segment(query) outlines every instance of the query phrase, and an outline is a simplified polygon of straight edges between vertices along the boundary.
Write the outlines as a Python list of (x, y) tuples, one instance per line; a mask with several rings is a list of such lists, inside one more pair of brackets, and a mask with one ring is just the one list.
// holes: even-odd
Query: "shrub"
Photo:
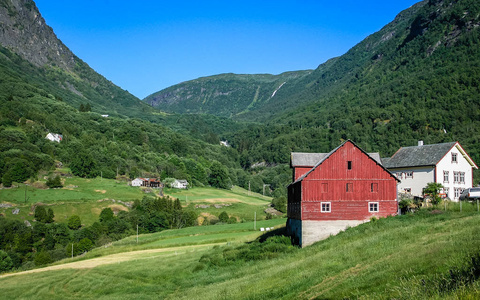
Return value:
[(59, 175), (58, 175), (53, 178), (51, 178), (51, 177), (47, 179), (46, 184), (49, 188), (59, 188), (63, 187), (61, 180)]
[(0, 251), (0, 272), (4, 272), (9, 270), (13, 268), (14, 265), (12, 260), (8, 254), (5, 251), (1, 250)]
[(75, 230), (79, 229), (81, 226), (81, 220), (79, 216), (77, 215), (73, 215), (68, 219), (67, 224), (70, 229)]

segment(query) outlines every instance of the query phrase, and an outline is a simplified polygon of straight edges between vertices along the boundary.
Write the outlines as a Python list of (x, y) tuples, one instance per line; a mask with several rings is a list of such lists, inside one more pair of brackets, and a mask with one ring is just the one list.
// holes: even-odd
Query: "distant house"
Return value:
[(45, 138), (51, 141), (54, 141), (60, 143), (63, 139), (63, 135), (59, 134), (52, 133), (48, 133), (46, 137)]
[(227, 147), (231, 147), (228, 142), (229, 141), (220, 141), (220, 145)]
[(101, 117), (102, 117), (106, 118), (110, 116), (107, 114), (102, 114)]
[(369, 220), (372, 217), (384, 217), (397, 214), (398, 210), (397, 193), (397, 184), (399, 180), (382, 165), (378, 154), (368, 154), (351, 141), (347, 140), (329, 153), (292, 153), (291, 162), (293, 169), (294, 182), (288, 186), (287, 231), (300, 246), (304, 247), (338, 232), (350, 226), (355, 226)]
[(148, 187), (156, 188), (161, 187), (161, 182), (155, 178), (135, 178), (133, 181), (132, 179), (131, 186), (141, 187), (139, 186)]
[(143, 184), (143, 179), (141, 178), (135, 178), (133, 181), (132, 179), (131, 186), (138, 187), (142, 186)]
[(400, 148), (391, 158), (382, 158), (383, 163), (386, 168), (397, 176), (402, 181), (398, 186), (398, 192), (420, 197), (423, 197), (423, 189), (431, 182), (441, 183), (444, 187), (443, 194), (451, 200), (457, 201), (463, 190), (473, 186), (473, 169), (479, 169), (475, 163), (461, 146), (458, 142), (424, 145), (423, 141), (419, 141), (417, 146), (405, 147)]
[(175, 180), (171, 185), (172, 188), (183, 189), (187, 189), (188, 185), (188, 181), (186, 180), (179, 180), (175, 179)]

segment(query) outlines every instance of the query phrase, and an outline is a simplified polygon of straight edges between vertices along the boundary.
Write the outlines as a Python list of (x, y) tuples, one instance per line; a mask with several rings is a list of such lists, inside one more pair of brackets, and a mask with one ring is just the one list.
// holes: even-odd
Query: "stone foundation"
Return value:
[(349, 227), (354, 227), (367, 221), (353, 220), (322, 221), (304, 220), (288, 219), (287, 224), (287, 230), (288, 234), (292, 237), (296, 244), (300, 245), (302, 247), (308, 246), (318, 241), (323, 240), (327, 238), (332, 235), (335, 235)]

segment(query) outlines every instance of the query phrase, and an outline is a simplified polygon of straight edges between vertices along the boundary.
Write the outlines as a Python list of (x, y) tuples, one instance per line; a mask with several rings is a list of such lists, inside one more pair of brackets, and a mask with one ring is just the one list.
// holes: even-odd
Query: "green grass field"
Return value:
[[(0, 190), (0, 203), (9, 203), (16, 206), (8, 208), (0, 208), (0, 213), (9, 219), (26, 220), (31, 222), (34, 218), (34, 204), (45, 204), (52, 208), (57, 222), (64, 222), (73, 214), (79, 215), (84, 225), (90, 225), (97, 220), (102, 208), (111, 207), (115, 211), (129, 209), (117, 201), (131, 202), (137, 199), (141, 199), (146, 195), (158, 195), (158, 190), (146, 194), (143, 188), (128, 186), (127, 183), (109, 179), (85, 179), (75, 178), (64, 178), (64, 188), (58, 189), (43, 189), (22, 185), (12, 188)], [(224, 211), (236, 218), (238, 222), (243, 221), (254, 221), (255, 212), (258, 220), (265, 219), (264, 211), (272, 199), (253, 193), (249, 196), (247, 191), (237, 187), (233, 187), (232, 191), (210, 188), (194, 188), (187, 190), (165, 189), (165, 195), (180, 199), (183, 206), (188, 207), (205, 216), (217, 216)], [(16, 208), (20, 209), (20, 213), (13, 215), (12, 211)], [(209, 205), (208, 209), (195, 206), (197, 205)]]
[[(458, 213), (454, 212), (441, 213), (437, 211), (388, 218), (360, 225), (306, 248), (297, 250), (274, 259), (236, 263), (224, 267), (208, 266), (199, 266), (199, 258), (213, 250), (211, 245), (196, 246), (227, 234), (241, 240), (240, 235), (231, 235), (229, 231), (242, 232), (240, 228), (251, 224), (222, 225), (188, 228), (141, 236), (139, 246), (131, 246), (137, 242), (133, 237), (120, 241), (110, 249), (102, 249), (105, 260), (115, 247), (134, 250), (143, 247), (167, 247), (186, 244), (185, 248), (164, 248), (171, 251), (152, 253), (138, 252), (136, 259), (84, 269), (79, 268), (50, 271), (0, 278), (0, 299), (71, 299), (75, 298), (90, 299), (269, 299), (396, 299), (479, 299), (480, 287), (478, 283), (443, 294), (423, 283), (447, 275), (452, 268), (464, 265), (472, 255), (480, 251), (478, 232), (480, 216), (477, 212)], [(270, 220), (264, 222), (276, 222), (281, 220)]]

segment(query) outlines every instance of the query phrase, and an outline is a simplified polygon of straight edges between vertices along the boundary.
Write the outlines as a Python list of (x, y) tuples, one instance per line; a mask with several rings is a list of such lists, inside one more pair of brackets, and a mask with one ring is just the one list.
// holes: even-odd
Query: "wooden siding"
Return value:
[(300, 178), (301, 176), (305, 174), (313, 168), (313, 166), (309, 167), (294, 167), (293, 174), (293, 182), (294, 182)]
[[(297, 185), (301, 185), (301, 220), (364, 220), (373, 216), (384, 217), (397, 214), (398, 205), (396, 197), (397, 181), (392, 175), (351, 142), (348, 141), (333, 153), (314, 170), (307, 175), (302, 181), (295, 184), (295, 193), (289, 196), (289, 205), (297, 201), (290, 197), (298, 198), (298, 189)], [(331, 212), (321, 212), (321, 202), (331, 202)], [(379, 212), (369, 212), (369, 202), (378, 202)], [(294, 174), (297, 175), (297, 169)]]

